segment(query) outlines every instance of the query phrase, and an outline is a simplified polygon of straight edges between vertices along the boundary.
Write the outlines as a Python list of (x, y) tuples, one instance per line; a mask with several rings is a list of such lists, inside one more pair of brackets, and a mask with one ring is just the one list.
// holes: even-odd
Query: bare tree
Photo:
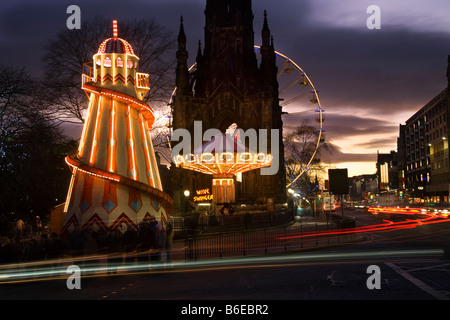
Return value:
[(313, 176), (324, 172), (324, 167), (321, 163), (320, 156), (323, 151), (331, 151), (331, 145), (321, 139), (319, 140), (319, 133), (316, 128), (312, 126), (306, 121), (298, 127), (286, 135), (284, 140), (285, 150), (285, 157), (286, 175), (288, 183), (291, 188), (301, 190), (305, 189), (305, 185), (309, 184)]
[[(45, 77), (43, 83), (45, 89), (45, 99), (51, 106), (59, 122), (68, 122), (77, 123), (84, 122), (85, 110), (88, 104), (86, 95), (81, 89), (81, 76), (83, 64), (91, 61), (99, 46), (104, 40), (112, 36), (112, 20), (102, 16), (83, 22), (82, 28), (78, 30), (63, 29), (55, 38), (46, 43), (44, 59), (45, 67)], [(173, 33), (165, 29), (153, 20), (136, 20), (132, 21), (119, 21), (119, 37), (128, 40), (139, 59), (139, 68), (142, 72), (149, 73), (151, 89), (144, 100), (155, 109), (166, 107), (174, 86), (175, 40)]]
[(64, 162), (64, 156), (73, 145), (56, 127), (43, 103), (39, 94), (40, 87), (36, 84), (36, 80), (30, 77), (24, 70), (10, 67), (0, 67), (0, 206), (0, 213), (6, 213), (13, 212), (23, 216), (32, 213), (40, 214), (45, 213), (54, 205), (56, 200), (61, 201), (65, 191), (63, 186), (67, 185), (70, 176), (70, 172)]

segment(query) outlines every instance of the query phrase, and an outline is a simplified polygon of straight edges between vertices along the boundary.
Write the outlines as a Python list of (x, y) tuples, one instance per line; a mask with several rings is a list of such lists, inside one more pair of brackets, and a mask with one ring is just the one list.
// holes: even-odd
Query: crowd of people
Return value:
[(171, 224), (164, 225), (152, 215), (150, 218), (146, 218), (138, 224), (136, 228), (130, 224), (124, 233), (118, 230), (111, 230), (107, 233), (100, 233), (93, 230), (86, 230), (76, 229), (67, 237), (62, 238), (55, 233), (49, 234), (36, 234), (31, 237), (23, 238), (21, 230), (17, 229), (18, 235), (11, 239), (5, 236), (1, 237), (0, 248), (0, 263), (8, 263), (55, 259), (63, 257), (78, 257), (96, 254), (105, 254), (118, 257), (117, 259), (125, 259), (129, 262), (134, 261), (165, 261), (167, 265), (172, 263), (172, 245), (174, 234)]

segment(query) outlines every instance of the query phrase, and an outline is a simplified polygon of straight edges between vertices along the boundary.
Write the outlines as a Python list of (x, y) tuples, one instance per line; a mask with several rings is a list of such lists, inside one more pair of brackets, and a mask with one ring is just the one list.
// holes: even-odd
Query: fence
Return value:
[(175, 232), (185, 231), (187, 229), (194, 229), (203, 232), (215, 232), (238, 228), (242, 228), (247, 229), (259, 227), (266, 227), (280, 225), (288, 223), (294, 220), (294, 211), (291, 209), (284, 209), (279, 211), (252, 213), (242, 213), (231, 215), (199, 215), (197, 216), (193, 215), (185, 217), (171, 217), (170, 222), (173, 227)]
[(355, 240), (356, 236), (354, 232), (354, 220), (349, 219), (344, 223), (341, 221), (318, 223), (314, 223), (306, 225), (300, 225), (294, 228), (286, 228), (267, 230), (255, 230), (251, 231), (247, 230), (233, 233), (224, 233), (219, 235), (198, 237), (192, 236), (187, 237), (185, 241), (185, 256), (186, 260), (196, 260), (204, 258), (222, 258), (226, 256), (240, 256), (255, 255), (298, 250), (305, 248), (316, 248), (321, 246), (336, 245)]

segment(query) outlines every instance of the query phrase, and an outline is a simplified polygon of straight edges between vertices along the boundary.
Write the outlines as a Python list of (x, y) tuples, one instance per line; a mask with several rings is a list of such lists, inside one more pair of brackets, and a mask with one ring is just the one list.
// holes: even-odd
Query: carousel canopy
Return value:
[(272, 159), (271, 155), (264, 153), (255, 153), (250, 151), (240, 142), (232, 136), (228, 134), (220, 134), (212, 138), (211, 141), (207, 142), (200, 147), (196, 148), (192, 154), (175, 156), (173, 160), (176, 166), (183, 168), (217, 176), (232, 176), (236, 174), (264, 167), (270, 166)]

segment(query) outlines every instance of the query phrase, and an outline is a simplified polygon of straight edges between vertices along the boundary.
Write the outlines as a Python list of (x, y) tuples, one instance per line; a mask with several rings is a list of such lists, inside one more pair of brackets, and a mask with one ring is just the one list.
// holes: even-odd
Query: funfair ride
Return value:
[(65, 158), (72, 171), (72, 175), (65, 208), (66, 215), (62, 233), (70, 233), (77, 229), (92, 229), (99, 232), (108, 232), (112, 230), (124, 231), (128, 228), (136, 229), (140, 221), (153, 216), (164, 224), (168, 221), (173, 209), (173, 200), (162, 189), (159, 172), (150, 134), (155, 118), (152, 108), (141, 100), (150, 89), (148, 74), (138, 72), (139, 59), (128, 42), (118, 37), (117, 21), (113, 21), (113, 37), (105, 40), (100, 46), (97, 53), (93, 57), (93, 63), (84, 65), (82, 80), (82, 88), (89, 97), (89, 106), (78, 150)]
[(173, 159), (174, 164), (178, 167), (199, 172), (213, 176), (212, 187), (213, 195), (212, 199), (214, 204), (229, 203), (235, 203), (235, 193), (234, 176), (248, 171), (271, 166), (272, 160), (272, 155), (264, 153), (254, 153), (239, 142), (239, 136), (225, 133), (213, 137), (210, 141), (195, 149), (192, 154), (182, 155), (175, 155)]

